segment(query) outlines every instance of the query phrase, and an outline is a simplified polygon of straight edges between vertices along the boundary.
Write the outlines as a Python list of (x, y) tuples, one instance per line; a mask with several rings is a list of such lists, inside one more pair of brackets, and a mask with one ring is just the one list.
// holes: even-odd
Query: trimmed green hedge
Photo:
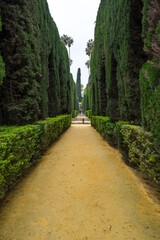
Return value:
[(123, 137), (123, 142), (127, 149), (128, 149), (128, 153), (129, 161), (134, 163), (144, 172), (148, 173), (155, 181), (160, 183), (160, 157), (154, 145), (153, 137), (151, 133), (146, 131), (141, 127), (132, 125), (123, 125), (121, 131), (121, 133)]
[(121, 131), (123, 125), (130, 124), (129, 122), (119, 121), (115, 123), (114, 134), (115, 143), (119, 146), (118, 147), (123, 145), (123, 137)]
[(111, 122), (110, 118), (109, 117), (97, 116), (92, 116), (91, 123), (92, 126), (101, 134), (104, 139), (106, 139), (108, 135), (111, 136), (113, 136), (114, 132), (115, 124)]
[(85, 112), (85, 116), (87, 116), (90, 120), (92, 117), (92, 110), (86, 110)]
[(99, 132), (104, 139), (108, 139), (108, 135), (118, 146), (122, 146), (125, 150), (128, 156), (128, 161), (135, 164), (136, 165), (140, 168), (140, 170), (146, 173), (153, 179), (158, 183), (160, 183), (160, 156), (154, 144), (154, 139), (152, 133), (150, 132), (145, 131), (142, 127), (129, 124), (129, 122), (124, 122), (120, 121), (115, 123), (115, 124), (111, 122), (109, 117), (94, 116), (91, 121), (91, 125)]
[(70, 127), (71, 123), (71, 115), (63, 115), (55, 118), (47, 118), (46, 120), (37, 122), (35, 125), (28, 125), (21, 127), (2, 127), (0, 130), (0, 153), (1, 151), (0, 160), (0, 198), (2, 198), (7, 191), (11, 189), (11, 188), (16, 182), (30, 166), (37, 162), (40, 156), (60, 135), (62, 133), (68, 128)]
[(74, 118), (78, 115), (78, 111), (76, 110), (72, 110), (72, 118)]

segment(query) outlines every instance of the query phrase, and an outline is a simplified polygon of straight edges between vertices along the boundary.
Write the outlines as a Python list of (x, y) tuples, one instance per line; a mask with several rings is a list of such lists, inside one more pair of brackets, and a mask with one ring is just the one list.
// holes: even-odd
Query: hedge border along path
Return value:
[(71, 123), (71, 115), (62, 115), (55, 118), (48, 118), (43, 121), (39, 121), (33, 125), (28, 125), (20, 127), (2, 127), (0, 130), (0, 153), (1, 151), (0, 160), (0, 199), (2, 199), (5, 195), (13, 186), (17, 181), (18, 179), (22, 177), (26, 169), (27, 169), (31, 166), (37, 162), (40, 156), (52, 143), (56, 141), (59, 136), (66, 130), (70, 127)]
[(72, 118), (76, 118), (77, 114), (78, 116), (78, 111), (76, 110), (72, 110)]
[(134, 164), (139, 167), (140, 170), (144, 172), (152, 178), (156, 182), (160, 185), (160, 156), (155, 147), (153, 137), (151, 132), (149, 132), (145, 131), (143, 127), (132, 125), (128, 123), (130, 122), (124, 122), (120, 121), (115, 123), (112, 123), (109, 117), (99, 116), (93, 116), (91, 121), (91, 125), (100, 133), (102, 137), (106, 140), (111, 138), (118, 146), (120, 146), (124, 147), (126, 153), (127, 153), (129, 163), (134, 163)]
[(92, 117), (92, 110), (86, 110), (85, 113), (85, 114), (90, 120)]

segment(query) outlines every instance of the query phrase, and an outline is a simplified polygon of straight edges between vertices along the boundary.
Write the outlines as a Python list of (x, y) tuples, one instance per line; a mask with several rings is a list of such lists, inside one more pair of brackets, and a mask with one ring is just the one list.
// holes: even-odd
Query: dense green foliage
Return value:
[(27, 125), (23, 127), (2, 127), (0, 131), (0, 153), (1, 151), (0, 160), (0, 197), (4, 195), (20, 177), (24, 174), (25, 170), (29, 168), (32, 165), (37, 162), (39, 156), (57, 139), (60, 134), (66, 130), (70, 126), (71, 122), (71, 115), (62, 115), (64, 116), (59, 116), (55, 118), (47, 118), (46, 120), (37, 122), (35, 125)]
[(143, 0), (144, 5), (143, 12), (143, 19), (142, 24), (143, 28), (142, 35), (143, 33), (145, 52), (146, 50), (148, 60), (143, 66), (140, 72), (140, 77), (141, 99), (141, 105), (142, 121), (144, 126), (153, 133), (155, 146), (160, 155), (160, 133), (159, 135), (160, 129), (160, 21), (159, 23), (160, 15), (160, 2), (157, 0), (153, 1), (149, 0)]
[(87, 83), (85, 90), (84, 88), (84, 95), (82, 100), (83, 108), (84, 111), (91, 109), (91, 92)]
[(85, 113), (85, 114), (90, 120), (92, 117), (92, 110), (86, 110)]
[(6, 75), (4, 79), (3, 84), (0, 88), (0, 120), (1, 124), (10, 124), (22, 125), (34, 122), (39, 119), (43, 119), (47, 117), (52, 117), (62, 113), (71, 113), (71, 88), (69, 62), (67, 51), (59, 36), (58, 30), (50, 14), (46, 0), (37, 0), (33, 1), (19, 0), (1, 0), (2, 31), (0, 37), (0, 48), (3, 59), (5, 63)]
[[(149, 142), (152, 146), (150, 150), (157, 153), (159, 157), (154, 158), (153, 163), (157, 169), (155, 180), (159, 178), (157, 174), (160, 169), (159, 162), (160, 155), (160, 65), (160, 0), (133, 0), (129, 1), (123, 0), (116, 1), (112, 0), (102, 0), (99, 8), (96, 22), (94, 46), (91, 59), (91, 107), (93, 115), (109, 116), (112, 122), (116, 123), (115, 133), (117, 137), (117, 144), (121, 144), (122, 138), (121, 129), (124, 122), (128, 121), (140, 126), (143, 126), (145, 130), (133, 131), (131, 142), (133, 149), (131, 152), (136, 151), (138, 142), (137, 143), (133, 136), (139, 137), (142, 145), (145, 137), (140, 139), (139, 132), (148, 139), (146, 131), (150, 131), (151, 138), (149, 138)], [(145, 165), (147, 160), (150, 165), (150, 156), (148, 153), (148, 145), (144, 142), (145, 148), (141, 146), (137, 158), (141, 160), (140, 167)], [(89, 92), (86, 87), (85, 93), (84, 106), (87, 106), (87, 102), (89, 97)], [(125, 127), (126, 131), (125, 135), (130, 132), (130, 128)], [(142, 155), (147, 156), (147, 159), (142, 158)], [(103, 124), (102, 119), (99, 124)], [(148, 172), (152, 171), (152, 166)], [(143, 167), (147, 171), (148, 167)], [(95, 128), (101, 129), (99, 126)]]
[(133, 163), (138, 166), (141, 170), (149, 175), (153, 179), (157, 182), (160, 183), (160, 166), (159, 155), (153, 143), (153, 137), (151, 133), (146, 131), (141, 127), (133, 125), (131, 125), (127, 122), (123, 122), (121, 121), (114, 123), (112, 123), (109, 117), (97, 116), (93, 116), (91, 122), (92, 126), (100, 133), (105, 140), (108, 139), (112, 139), (113, 142), (119, 146), (123, 147), (123, 152), (125, 149), (125, 153), (127, 153), (129, 162)]
[(76, 118), (77, 114), (78, 116), (78, 111), (76, 110), (72, 110), (72, 118)]
[(5, 76), (5, 67), (1, 54), (0, 57), (0, 85), (2, 85), (4, 76)]
[[(94, 47), (92, 55), (91, 64), (91, 104), (93, 115), (106, 115), (110, 117), (112, 121), (124, 120), (133, 121), (144, 126), (154, 134), (157, 146), (160, 150), (159, 140), (160, 122), (159, 124), (160, 115), (160, 26), (159, 22), (160, 16), (160, 2), (157, 0), (153, 1), (149, 0), (137, 1), (139, 0), (129, 1), (124, 0), (116, 1), (103, 0), (100, 5), (96, 21)], [(88, 105), (86, 100), (84, 105)], [(86, 88), (86, 95), (88, 91)]]
[[(96, 23), (95, 34), (94, 47), (91, 62), (91, 76), (92, 98), (92, 106), (93, 114), (98, 115), (106, 115), (111, 117), (112, 121), (116, 121), (120, 118), (123, 120), (134, 120), (140, 123), (140, 105), (136, 103), (140, 102), (139, 80), (139, 70), (144, 61), (143, 56), (144, 55), (143, 50), (139, 51), (142, 45), (142, 40), (140, 36), (141, 32), (141, 26), (138, 25), (141, 17), (141, 12), (142, 8), (141, 4), (136, 1), (128, 1), (122, 0), (118, 1), (110, 0), (105, 0), (101, 2), (97, 17)], [(137, 59), (135, 62), (135, 53), (138, 53)], [(138, 26), (134, 26), (136, 21)]]
[(111, 121), (110, 117), (98, 116), (92, 116), (91, 121), (91, 125), (101, 134), (104, 139), (107, 139), (108, 136), (112, 137), (114, 133), (114, 130), (115, 124), (111, 122)]
[[(5, 68), (3, 60), (1, 54), (0, 56), (0, 86), (2, 83), (3, 79), (5, 75)], [(1, 15), (0, 18), (0, 33), (2, 29)]]
[(81, 89), (81, 70), (79, 67), (77, 73), (76, 87), (77, 91), (77, 95), (79, 102), (82, 102)]
[[(122, 0), (118, 1), (110, 0), (103, 0), (100, 5), (96, 22), (94, 46), (91, 61), (91, 79), (92, 101), (92, 109), (94, 115), (109, 115), (113, 122), (119, 119), (124, 120), (133, 120), (137, 122), (141, 122), (140, 109), (140, 103), (139, 71), (145, 60), (145, 56), (143, 50), (143, 44), (141, 36), (141, 15), (142, 5), (141, 1), (130, 1)], [(135, 54), (137, 58), (135, 62)]]
[(79, 111), (79, 104), (77, 94), (76, 85), (73, 79), (72, 73), (71, 75), (70, 73), (71, 88), (71, 108), (72, 110), (76, 110)]
[(130, 162), (134, 163), (143, 171), (149, 174), (156, 182), (160, 183), (160, 166), (159, 155), (157, 152), (153, 143), (153, 137), (151, 133), (146, 131), (141, 127), (137, 126), (125, 125), (123, 125), (121, 130), (122, 136), (124, 141), (123, 142), (126, 147), (127, 147), (128, 151), (128, 158)]
[(69, 49), (69, 54), (70, 66), (72, 63), (72, 61), (70, 57), (70, 48), (73, 43), (74, 43), (74, 39), (73, 41), (72, 37), (70, 37), (64, 34), (65, 35), (61, 36), (61, 39), (66, 47), (67, 45)]
[(141, 103), (142, 121), (144, 126), (153, 133), (155, 146), (156, 146), (157, 150), (160, 154), (160, 103), (160, 69), (151, 64), (147, 62), (146, 62), (141, 70), (140, 75), (141, 96)]

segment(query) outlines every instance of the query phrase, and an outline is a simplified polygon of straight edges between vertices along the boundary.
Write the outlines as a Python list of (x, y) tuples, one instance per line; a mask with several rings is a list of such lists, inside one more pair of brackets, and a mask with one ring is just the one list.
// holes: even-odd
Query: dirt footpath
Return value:
[(74, 124), (47, 152), (43, 157), (39, 165), (30, 172), (7, 198), (1, 207), (0, 212), (0, 240), (105, 240), (160, 240), (160, 206), (153, 202), (140, 182), (129, 167), (124, 164), (118, 151), (108, 145), (90, 125), (78, 125)]

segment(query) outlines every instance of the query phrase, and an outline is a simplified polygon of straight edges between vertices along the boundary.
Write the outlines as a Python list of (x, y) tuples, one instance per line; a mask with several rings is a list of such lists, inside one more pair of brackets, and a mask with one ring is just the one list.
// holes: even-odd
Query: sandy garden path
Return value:
[(120, 153), (106, 143), (90, 125), (73, 124), (49, 150), (45, 154), (40, 162), (16, 187), (9, 195), (0, 208), (0, 240), (105, 240), (160, 240), (160, 208), (148, 195), (142, 184), (129, 167), (122, 161)]

